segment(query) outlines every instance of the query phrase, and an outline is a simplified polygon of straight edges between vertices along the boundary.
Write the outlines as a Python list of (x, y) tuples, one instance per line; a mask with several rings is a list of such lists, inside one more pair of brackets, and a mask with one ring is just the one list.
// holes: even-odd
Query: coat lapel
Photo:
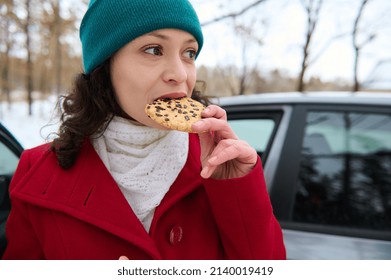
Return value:
[(14, 196), (39, 206), (62, 212), (103, 229), (140, 247), (154, 258), (159, 260), (160, 256), (154, 243), (134, 213), (112, 177), (97, 154), (89, 141), (85, 141), (77, 161), (73, 167), (68, 170), (64, 170), (58, 166), (55, 154), (49, 150), (44, 153), (37, 163), (28, 171), (19, 184), (14, 187), (10, 194)]

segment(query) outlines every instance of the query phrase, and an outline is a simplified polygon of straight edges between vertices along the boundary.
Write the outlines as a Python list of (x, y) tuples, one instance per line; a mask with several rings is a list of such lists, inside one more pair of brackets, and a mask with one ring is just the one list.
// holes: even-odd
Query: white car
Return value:
[(265, 176), (274, 211), (283, 229), (288, 259), (391, 259), (391, 93), (344, 93), (340, 92), (298, 93), (259, 94), (220, 98), (216, 102), (227, 111), (230, 124), (240, 138), (249, 142), (260, 154), (264, 167)]

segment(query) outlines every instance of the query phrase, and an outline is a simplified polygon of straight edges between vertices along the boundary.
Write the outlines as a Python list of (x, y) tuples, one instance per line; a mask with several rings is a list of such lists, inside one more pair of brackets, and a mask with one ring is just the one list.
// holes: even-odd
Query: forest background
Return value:
[[(391, 1), (387, 0), (226, 0), (191, 0), (199, 16), (204, 32), (205, 44), (200, 56), (197, 60), (198, 78), (206, 82), (206, 94), (213, 96), (226, 96), (247, 94), (251, 93), (304, 91), (391, 91)], [(32, 105), (34, 101), (64, 94), (71, 88), (75, 74), (82, 71), (81, 52), (78, 29), (82, 17), (88, 5), (89, 0), (0, 0), (0, 102), (10, 104), (17, 101), (27, 101), (29, 115), (33, 114)]]

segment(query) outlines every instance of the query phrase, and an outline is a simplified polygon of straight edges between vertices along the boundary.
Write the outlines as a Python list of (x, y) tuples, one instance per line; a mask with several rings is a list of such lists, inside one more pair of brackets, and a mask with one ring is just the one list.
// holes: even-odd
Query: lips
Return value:
[(161, 99), (176, 99), (188, 96), (185, 94), (187, 93), (181, 92), (174, 92), (166, 94), (165, 94), (161, 96), (160, 96), (154, 100)]

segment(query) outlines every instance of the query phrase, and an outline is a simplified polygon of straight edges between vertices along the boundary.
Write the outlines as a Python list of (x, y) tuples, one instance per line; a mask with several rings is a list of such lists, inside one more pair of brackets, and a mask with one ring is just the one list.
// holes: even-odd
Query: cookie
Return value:
[(172, 99), (168, 98), (156, 100), (150, 104), (146, 104), (145, 110), (146, 114), (153, 120), (159, 124), (165, 127), (170, 129), (177, 130), (185, 132), (192, 132), (191, 128), (192, 124), (196, 122), (201, 119), (201, 112), (204, 110), (205, 106), (199, 102), (193, 99), (186, 97), (182, 97), (184, 98)]

